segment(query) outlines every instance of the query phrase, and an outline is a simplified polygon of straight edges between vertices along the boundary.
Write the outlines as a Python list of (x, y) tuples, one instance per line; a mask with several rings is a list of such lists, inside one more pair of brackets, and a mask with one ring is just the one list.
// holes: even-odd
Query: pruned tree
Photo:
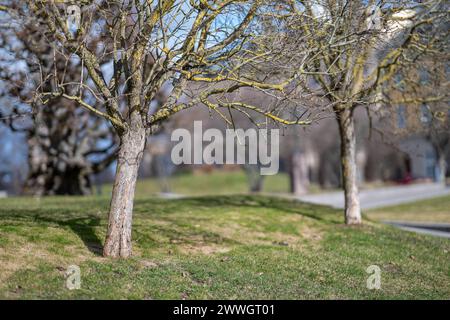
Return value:
[[(313, 121), (311, 117), (299, 116), (294, 119), (283, 117), (276, 107), (285, 95), (285, 90), (295, 77), (297, 70), (287, 71), (285, 75), (265, 69), (265, 65), (284, 65), (284, 43), (276, 32), (269, 34), (261, 32), (258, 17), (276, 10), (272, 5), (259, 0), (189, 1), (168, 0), (150, 1), (88, 1), (78, 2), (78, 7), (53, 1), (24, 1), (12, 9), (11, 20), (15, 14), (22, 19), (26, 15), (32, 18), (54, 49), (69, 60), (76, 55), (83, 65), (85, 72), (76, 85), (62, 77), (57, 81), (57, 85), (37, 91), (34, 100), (47, 104), (57, 98), (63, 98), (74, 102), (111, 124), (120, 140), (116, 173), (109, 213), (108, 230), (103, 252), (105, 256), (118, 257), (127, 257), (131, 255), (131, 230), (134, 193), (138, 170), (147, 137), (172, 115), (200, 104), (217, 113), (232, 126), (231, 109), (251, 117), (256, 113), (268, 119), (286, 125), (305, 125)], [(266, 106), (253, 105), (240, 98), (239, 94), (243, 88), (266, 93), (275, 102)], [(167, 88), (167, 99), (160, 107), (154, 108), (158, 93), (163, 87)], [(80, 95), (75, 91), (80, 85), (88, 87), (91, 94)], [(304, 53), (305, 64), (309, 61), (309, 53)], [(108, 62), (110, 68), (101, 68)]]
[[(361, 212), (358, 193), (356, 157), (356, 143), (354, 117), (354, 110), (358, 107), (372, 107), (384, 102), (381, 89), (403, 65), (404, 61), (408, 60), (411, 50), (418, 51), (422, 56), (432, 51), (435, 44), (444, 40), (445, 34), (440, 26), (448, 20), (448, 3), (439, 0), (421, 1), (404, 0), (394, 1), (331, 1), (321, 0), (301, 1), (290, 0), (282, 2), (288, 12), (285, 25), (290, 35), (289, 42), (298, 44), (297, 50), (301, 52), (313, 52), (316, 58), (313, 63), (304, 64), (300, 69), (303, 76), (298, 78), (297, 85), (302, 88), (303, 95), (309, 94), (322, 100), (332, 109), (339, 125), (341, 148), (341, 161), (345, 202), (345, 220), (347, 224), (361, 224)], [(291, 66), (303, 61), (292, 53)], [(303, 41), (306, 35), (314, 35)]]
[[(80, 83), (83, 67), (80, 60), (70, 60), (50, 45), (45, 36), (37, 26), (28, 21), (23, 25), (11, 24), (1, 29), (0, 40), (4, 52), (0, 58), (0, 63), (4, 66), (0, 72), (0, 80), (3, 85), (0, 96), (4, 102), (0, 107), (0, 118), (12, 131), (24, 133), (28, 148), (28, 173), (23, 186), (23, 193), (41, 196), (55, 194), (84, 195), (91, 194), (91, 176), (102, 171), (115, 160), (116, 143), (112, 127), (80, 107), (76, 101), (57, 97), (45, 103), (35, 98), (35, 92), (52, 91), (63, 81), (70, 83)], [(80, 85), (76, 91), (81, 95), (86, 95), (88, 88)]]

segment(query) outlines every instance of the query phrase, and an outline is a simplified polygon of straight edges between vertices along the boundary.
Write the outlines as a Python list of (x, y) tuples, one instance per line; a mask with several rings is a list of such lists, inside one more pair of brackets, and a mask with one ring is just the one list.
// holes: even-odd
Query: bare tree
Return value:
[[(21, 26), (12, 24), (2, 29), (0, 37), (4, 53), (0, 58), (0, 63), (5, 66), (0, 73), (3, 89), (0, 94), (5, 102), (0, 108), (0, 119), (14, 132), (24, 132), (28, 148), (28, 171), (23, 190), (25, 194), (40, 195), (59, 194), (82, 195), (91, 194), (91, 175), (101, 172), (115, 160), (116, 144), (111, 126), (79, 107), (76, 101), (58, 97), (45, 104), (38, 100), (33, 100), (36, 91), (50, 91), (63, 79), (68, 82), (79, 82), (83, 66), (79, 60), (67, 61), (66, 57), (55, 51), (38, 28), (32, 24)], [(80, 87), (80, 94), (86, 91), (85, 87)]]
[[(435, 32), (448, 17), (445, 1), (421, 1), (401, 0), (394, 3), (390, 1), (325, 1), (318, 0), (303, 1), (284, 1), (292, 15), (286, 17), (286, 28), (290, 35), (289, 42), (298, 44), (297, 50), (304, 52), (314, 52), (316, 58), (314, 63), (303, 65), (302, 75), (310, 75), (298, 78), (298, 85), (304, 90), (303, 95), (308, 94), (313, 95), (325, 101), (335, 114), (339, 125), (341, 148), (341, 160), (343, 183), (345, 194), (345, 220), (347, 224), (361, 224), (361, 212), (357, 184), (356, 143), (354, 117), (354, 111), (358, 106), (369, 107), (383, 102), (383, 97), (380, 93), (383, 86), (402, 65), (404, 61), (409, 59), (408, 52), (414, 49), (425, 55), (442, 35)], [(290, 51), (293, 65), (300, 60)], [(305, 41), (298, 41), (306, 35), (316, 35)]]
[[(306, 125), (312, 121), (303, 117), (292, 119), (283, 118), (275, 109), (275, 105), (265, 106), (255, 106), (240, 99), (239, 92), (244, 88), (267, 94), (276, 102), (281, 100), (287, 86), (295, 76), (295, 71), (282, 74), (261, 71), (266, 64), (282, 63), (283, 43), (274, 33), (267, 35), (259, 30), (257, 17), (274, 10), (270, 4), (266, 5), (261, 1), (226, 0), (221, 2), (201, 0), (195, 1), (160, 0), (156, 1), (83, 1), (79, 7), (69, 6), (52, 1), (26, 1), (12, 8), (11, 19), (16, 15), (21, 19), (25, 15), (36, 17), (35, 22), (54, 49), (69, 60), (74, 56), (78, 57), (86, 70), (75, 85), (57, 76), (52, 80), (60, 79), (54, 87), (37, 91), (34, 100), (47, 103), (58, 97), (73, 101), (111, 124), (120, 140), (115, 181), (110, 205), (108, 230), (103, 252), (105, 256), (126, 257), (131, 256), (131, 229), (134, 193), (138, 170), (148, 134), (152, 134), (162, 122), (177, 113), (199, 104), (218, 114), (232, 126), (229, 109), (251, 116), (257, 113), (273, 121), (286, 125)], [(167, 88), (167, 100), (158, 108), (154, 108), (157, 93), (163, 88)], [(80, 96), (76, 90), (81, 86), (86, 86), (90, 93)], [(101, 68), (109, 62), (110, 68)], [(95, 99), (95, 105), (88, 99)]]
[(413, 59), (404, 63), (404, 67), (397, 72), (383, 91), (384, 96), (388, 97), (388, 102), (374, 114), (381, 118), (384, 124), (377, 129), (385, 141), (400, 140), (412, 137), (422, 137), (431, 144), (434, 149), (438, 169), (435, 175), (437, 181), (444, 183), (446, 179), (446, 174), (448, 167), (447, 160), (450, 156), (450, 112), (449, 105), (450, 99), (449, 92), (450, 86), (448, 79), (450, 72), (450, 67), (448, 41), (442, 42), (440, 47), (435, 46), (433, 51), (425, 56), (412, 52), (411, 55)]

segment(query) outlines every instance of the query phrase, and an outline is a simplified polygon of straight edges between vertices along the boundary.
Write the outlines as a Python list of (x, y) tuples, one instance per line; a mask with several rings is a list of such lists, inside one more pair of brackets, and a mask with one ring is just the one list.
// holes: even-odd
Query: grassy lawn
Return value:
[[(241, 170), (233, 171), (221, 171), (217, 170), (210, 173), (202, 172), (191, 174), (190, 173), (175, 175), (168, 179), (168, 183), (172, 192), (177, 194), (198, 196), (196, 195), (210, 195), (238, 194), (247, 193), (249, 189), (247, 179), (245, 172)], [(264, 180), (263, 191), (267, 193), (289, 193), (289, 182), (287, 174), (280, 173), (272, 176), (266, 176)], [(147, 179), (140, 179), (137, 185), (136, 194), (139, 196), (147, 196), (156, 194), (161, 192), (161, 183), (158, 179), (152, 178)], [(112, 185), (105, 185), (102, 193), (107, 194), (111, 193)]]
[[(208, 196), (174, 200), (139, 197), (136, 201), (134, 227), (134, 257), (128, 260), (114, 260), (102, 258), (99, 254), (105, 234), (108, 197), (75, 198), (55, 197), (41, 199), (25, 198), (0, 199), (0, 298), (64, 298), (89, 299), (93, 298), (134, 299), (311, 299), (363, 299), (450, 298), (450, 241), (402, 231), (376, 223), (368, 222), (359, 228), (342, 226), (342, 212), (333, 209), (273, 198), (247, 195), (243, 196)], [(69, 291), (65, 286), (65, 270), (72, 263), (81, 267), (81, 289)], [(381, 291), (366, 289), (367, 267), (376, 264), (382, 269)]]
[(370, 218), (379, 221), (385, 220), (398, 221), (413, 221), (436, 222), (450, 223), (450, 196), (436, 198), (420, 201), (418, 202), (389, 207), (372, 210), (367, 213)]

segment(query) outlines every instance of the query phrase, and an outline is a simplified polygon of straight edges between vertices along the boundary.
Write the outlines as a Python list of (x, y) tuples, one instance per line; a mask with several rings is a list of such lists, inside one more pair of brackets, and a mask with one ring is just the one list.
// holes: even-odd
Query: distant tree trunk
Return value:
[(51, 195), (88, 195), (92, 194), (90, 177), (91, 169), (91, 164), (86, 161), (77, 161), (74, 159), (62, 159), (60, 151), (55, 149), (53, 153), (43, 149), (48, 149), (45, 143), (49, 144), (51, 141), (40, 141), (33, 136), (28, 139), (29, 152), (28, 156), (29, 170), (27, 178), (25, 182), (23, 192), (26, 194), (38, 196)]
[(117, 166), (110, 207), (109, 216), (109, 222), (105, 244), (103, 252), (104, 256), (125, 258), (130, 256), (132, 252), (131, 236), (133, 204), (135, 189), (140, 163), (142, 159), (146, 140), (146, 134), (145, 129), (134, 129), (123, 133), (120, 140), (120, 146), (118, 155)]
[(446, 184), (446, 178), (447, 164), (445, 154), (441, 153), (438, 157), (439, 175), (436, 180), (440, 183), (442, 183)]
[(355, 224), (361, 224), (361, 213), (358, 190), (357, 179), (356, 150), (356, 142), (353, 112), (353, 108), (345, 108), (339, 110), (337, 113), (337, 119), (339, 124), (339, 128), (341, 141), (341, 159), (342, 175), (345, 198), (345, 222), (350, 225)]
[(306, 185), (309, 183), (308, 178), (308, 174), (304, 163), (304, 158), (301, 152), (294, 151), (290, 159), (289, 173), (290, 179), (290, 186), (291, 192), (295, 195), (301, 195), (306, 193), (307, 189)]
[(91, 195), (92, 193), (90, 178), (88, 174), (84, 174), (80, 168), (73, 168), (61, 173), (35, 172), (28, 176), (24, 190), (24, 194), (39, 196), (52, 195)]
[(249, 191), (253, 193), (257, 193), (262, 192), (264, 183), (264, 176), (260, 174), (261, 166), (262, 165), (258, 164), (252, 165), (248, 164), (243, 166), (245, 172), (246, 172), (248, 180), (249, 190)]
[[(76, 106), (70, 104), (67, 109), (64, 101), (58, 100), (47, 106), (35, 105), (33, 119), (33, 126), (26, 129), (26, 136), (28, 148), (28, 171), (26, 180), (23, 187), (23, 193), (36, 196), (53, 195), (92, 195), (91, 175), (100, 172), (110, 165), (115, 158), (115, 139), (111, 129), (99, 128), (99, 119), (95, 118), (89, 121), (89, 126), (84, 124), (75, 114)], [(102, 140), (111, 140), (111, 145), (105, 148), (100, 148), (97, 143)], [(89, 155), (95, 155), (98, 160), (94, 161)]]

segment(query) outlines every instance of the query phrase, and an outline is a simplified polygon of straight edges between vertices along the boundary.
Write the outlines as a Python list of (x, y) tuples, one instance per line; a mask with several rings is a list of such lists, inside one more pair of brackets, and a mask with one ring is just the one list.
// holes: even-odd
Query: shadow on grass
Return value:
[[(142, 248), (156, 248), (168, 245), (172, 245), (176, 248), (185, 248), (185, 246), (195, 248), (199, 248), (203, 246), (216, 245), (234, 246), (242, 243), (240, 241), (203, 229), (171, 222), (170, 220), (165, 220), (171, 223), (171, 226), (148, 225), (140, 224), (136, 224), (133, 230), (133, 239)], [(156, 237), (152, 237), (151, 235), (156, 235)]]
[(194, 197), (172, 200), (174, 201), (183, 202), (192, 206), (207, 207), (221, 207), (225, 206), (232, 207), (241, 207), (254, 208), (256, 213), (258, 209), (268, 208), (275, 209), (281, 212), (293, 214), (298, 214), (324, 223), (339, 224), (341, 223), (340, 218), (341, 218), (340, 211), (326, 206), (305, 203), (281, 198), (256, 195), (228, 195), (226, 196), (214, 196)]
[[(89, 251), (98, 256), (102, 255), (103, 248), (101, 239), (96, 235), (95, 228), (99, 226), (101, 221), (100, 217), (90, 215), (83, 217), (76, 217), (69, 219), (65, 219), (60, 213), (50, 217), (47, 212), (46, 216), (37, 214), (35, 210), (16, 210), (7, 215), (4, 214), (0, 215), (0, 220), (9, 220), (26, 222), (31, 220), (33, 222), (57, 225), (63, 228), (67, 228), (74, 232), (83, 242)], [(73, 215), (68, 213), (68, 216)]]
[[(172, 200), (158, 199), (153, 198), (145, 199), (140, 198), (135, 201), (135, 227), (133, 231), (135, 235), (134, 239), (142, 246), (158, 246), (167, 241), (181, 244), (196, 245), (208, 243), (221, 244), (238, 244), (240, 240), (230, 239), (218, 234), (194, 226), (196, 215), (192, 214), (187, 215), (188, 220), (172, 216), (173, 213), (185, 212), (190, 211), (195, 212), (196, 208), (219, 208), (223, 207), (238, 208), (247, 208), (256, 214), (262, 209), (274, 209), (281, 213), (285, 213), (301, 215), (322, 223), (333, 224), (341, 224), (341, 218), (340, 211), (327, 207), (298, 202), (281, 198), (256, 195), (229, 195), (225, 196), (211, 196), (195, 197)], [(0, 220), (24, 221), (25, 223), (29, 221), (46, 224), (54, 224), (66, 229), (72, 230), (83, 242), (88, 249), (97, 256), (102, 254), (102, 241), (95, 232), (97, 227), (101, 225), (102, 216), (86, 212), (96, 206), (89, 208), (80, 208), (50, 207), (35, 209), (17, 209), (0, 212)], [(168, 222), (164, 225), (147, 224), (145, 220), (154, 218)]]
[[(158, 219), (166, 221), (168, 224), (163, 226), (151, 224), (140, 221), (139, 216), (135, 217), (133, 232), (133, 240), (143, 247), (157, 247), (168, 244), (179, 245), (190, 245), (195, 247), (207, 244), (225, 245), (238, 244), (238, 241), (224, 237), (219, 234), (198, 228), (192, 226), (184, 221), (177, 221), (177, 219), (172, 219), (170, 215), (164, 214), (158, 215)], [(29, 210), (21, 209), (12, 211), (7, 214), (0, 214), (0, 220), (7, 220), (16, 222), (20, 222), (25, 225), (31, 222), (40, 225), (54, 225), (73, 232), (81, 239), (88, 250), (97, 256), (101, 256), (103, 251), (102, 240), (96, 234), (96, 227), (101, 226), (101, 217), (90, 214), (85, 214), (74, 212), (65, 212), (49, 210), (44, 214), (37, 214), (35, 210)], [(175, 211), (177, 210), (170, 207), (169, 203), (158, 204), (157, 206), (167, 204), (168, 207)], [(155, 238), (151, 235), (157, 235)]]
[(42, 222), (53, 223), (65, 228), (68, 228), (74, 232), (83, 242), (89, 251), (98, 256), (102, 255), (103, 248), (101, 239), (97, 235), (94, 229), (100, 225), (100, 218), (92, 215), (88, 217), (83, 217), (66, 220), (62, 220), (54, 219), (46, 217), (38, 216), (34, 216), (35, 220)]

